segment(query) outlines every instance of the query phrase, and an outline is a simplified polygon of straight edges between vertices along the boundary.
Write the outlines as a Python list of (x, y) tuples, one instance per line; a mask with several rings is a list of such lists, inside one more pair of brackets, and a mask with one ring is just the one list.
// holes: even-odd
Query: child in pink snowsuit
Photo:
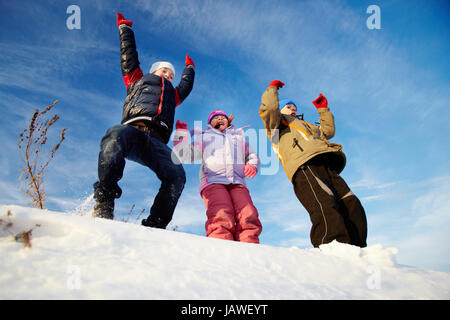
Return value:
[(236, 129), (231, 124), (232, 116), (228, 117), (226, 113), (220, 110), (215, 110), (208, 116), (208, 126), (206, 131), (194, 131), (192, 144), (187, 143), (189, 136), (186, 123), (177, 121), (174, 139), (174, 151), (183, 163), (190, 163), (201, 160), (200, 177), (200, 194), (205, 202), (207, 219), (205, 226), (207, 237), (254, 243), (259, 243), (259, 236), (262, 230), (262, 226), (258, 216), (258, 212), (253, 203), (245, 182), (245, 177), (253, 178), (256, 174), (259, 166), (259, 160), (256, 153), (251, 150), (243, 132), (243, 128)]

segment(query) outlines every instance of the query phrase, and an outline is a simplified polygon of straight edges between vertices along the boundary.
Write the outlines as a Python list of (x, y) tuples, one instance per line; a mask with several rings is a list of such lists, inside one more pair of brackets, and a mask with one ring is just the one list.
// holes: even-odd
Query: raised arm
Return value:
[(190, 93), (193, 87), (195, 74), (195, 64), (187, 53), (185, 61), (185, 68), (183, 71), (182, 76), (180, 82), (176, 88), (175, 87), (176, 93), (176, 106), (180, 105), (187, 97)]
[(317, 109), (319, 115), (320, 121), (320, 129), (322, 133), (326, 139), (331, 139), (335, 134), (335, 124), (333, 115), (328, 107), (327, 99), (324, 95), (320, 93), (319, 97), (315, 99), (312, 103), (314, 104)]
[(284, 83), (278, 80), (273, 80), (269, 85), (269, 86), (263, 94), (261, 100), (261, 105), (259, 111), (261, 117), (268, 136), (270, 139), (273, 137), (275, 130), (279, 129), (281, 116), (281, 113), (279, 109), (278, 94), (278, 89), (284, 86)]
[(133, 22), (125, 19), (121, 13), (117, 13), (117, 25), (119, 28), (120, 50), (120, 54), (122, 74), (125, 85), (128, 88), (131, 84), (140, 79), (143, 75), (142, 71), (139, 66), (138, 54), (136, 48), (134, 33), (131, 27), (132, 27)]

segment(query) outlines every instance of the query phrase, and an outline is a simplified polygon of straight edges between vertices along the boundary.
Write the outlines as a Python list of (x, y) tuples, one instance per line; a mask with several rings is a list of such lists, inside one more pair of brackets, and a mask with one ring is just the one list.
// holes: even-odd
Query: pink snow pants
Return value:
[(262, 230), (262, 226), (258, 216), (258, 212), (253, 203), (248, 190), (245, 186), (238, 184), (231, 184), (227, 185), (217, 184), (212, 184), (203, 189), (201, 195), (205, 202), (207, 218), (205, 225), (206, 233), (207, 237), (217, 238), (227, 240), (232, 240), (251, 243), (259, 243), (259, 236)]

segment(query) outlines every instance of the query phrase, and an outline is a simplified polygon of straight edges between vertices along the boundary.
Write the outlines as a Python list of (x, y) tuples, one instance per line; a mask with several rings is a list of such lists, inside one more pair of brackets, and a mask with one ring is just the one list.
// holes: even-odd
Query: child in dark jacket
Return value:
[(142, 224), (150, 227), (165, 228), (170, 221), (185, 184), (185, 173), (182, 165), (173, 163), (171, 157), (172, 150), (167, 146), (173, 127), (175, 109), (189, 94), (193, 87), (195, 72), (195, 65), (190, 57), (186, 54), (185, 67), (179, 85), (174, 88), (172, 84), (175, 74), (175, 69), (170, 62), (160, 61), (153, 64), (149, 73), (144, 75), (140, 67), (131, 21), (125, 19), (122, 14), (117, 13), (117, 25), (119, 29), (121, 64), (123, 79), (128, 92), (124, 104), (121, 124), (108, 129), (101, 142), (101, 149), (99, 154), (98, 169), (99, 180), (94, 184), (94, 196), (96, 202), (92, 216), (113, 219), (114, 215), (114, 198), (120, 198), (122, 191), (117, 182), (122, 178), (126, 159), (135, 161), (153, 170), (161, 181), (161, 188), (156, 196), (148, 218), (143, 220)]

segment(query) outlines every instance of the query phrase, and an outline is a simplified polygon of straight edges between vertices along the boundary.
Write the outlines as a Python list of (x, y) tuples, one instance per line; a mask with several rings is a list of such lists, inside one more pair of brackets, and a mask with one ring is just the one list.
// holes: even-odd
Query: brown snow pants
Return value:
[(361, 203), (342, 178), (323, 161), (323, 157), (317, 156), (300, 167), (297, 171), (293, 178), (293, 182), (295, 194), (309, 214), (312, 224), (310, 235), (311, 241), (314, 247), (336, 240), (339, 242), (346, 243), (362, 247), (366, 247), (367, 229), (367, 222), (365, 212)]

